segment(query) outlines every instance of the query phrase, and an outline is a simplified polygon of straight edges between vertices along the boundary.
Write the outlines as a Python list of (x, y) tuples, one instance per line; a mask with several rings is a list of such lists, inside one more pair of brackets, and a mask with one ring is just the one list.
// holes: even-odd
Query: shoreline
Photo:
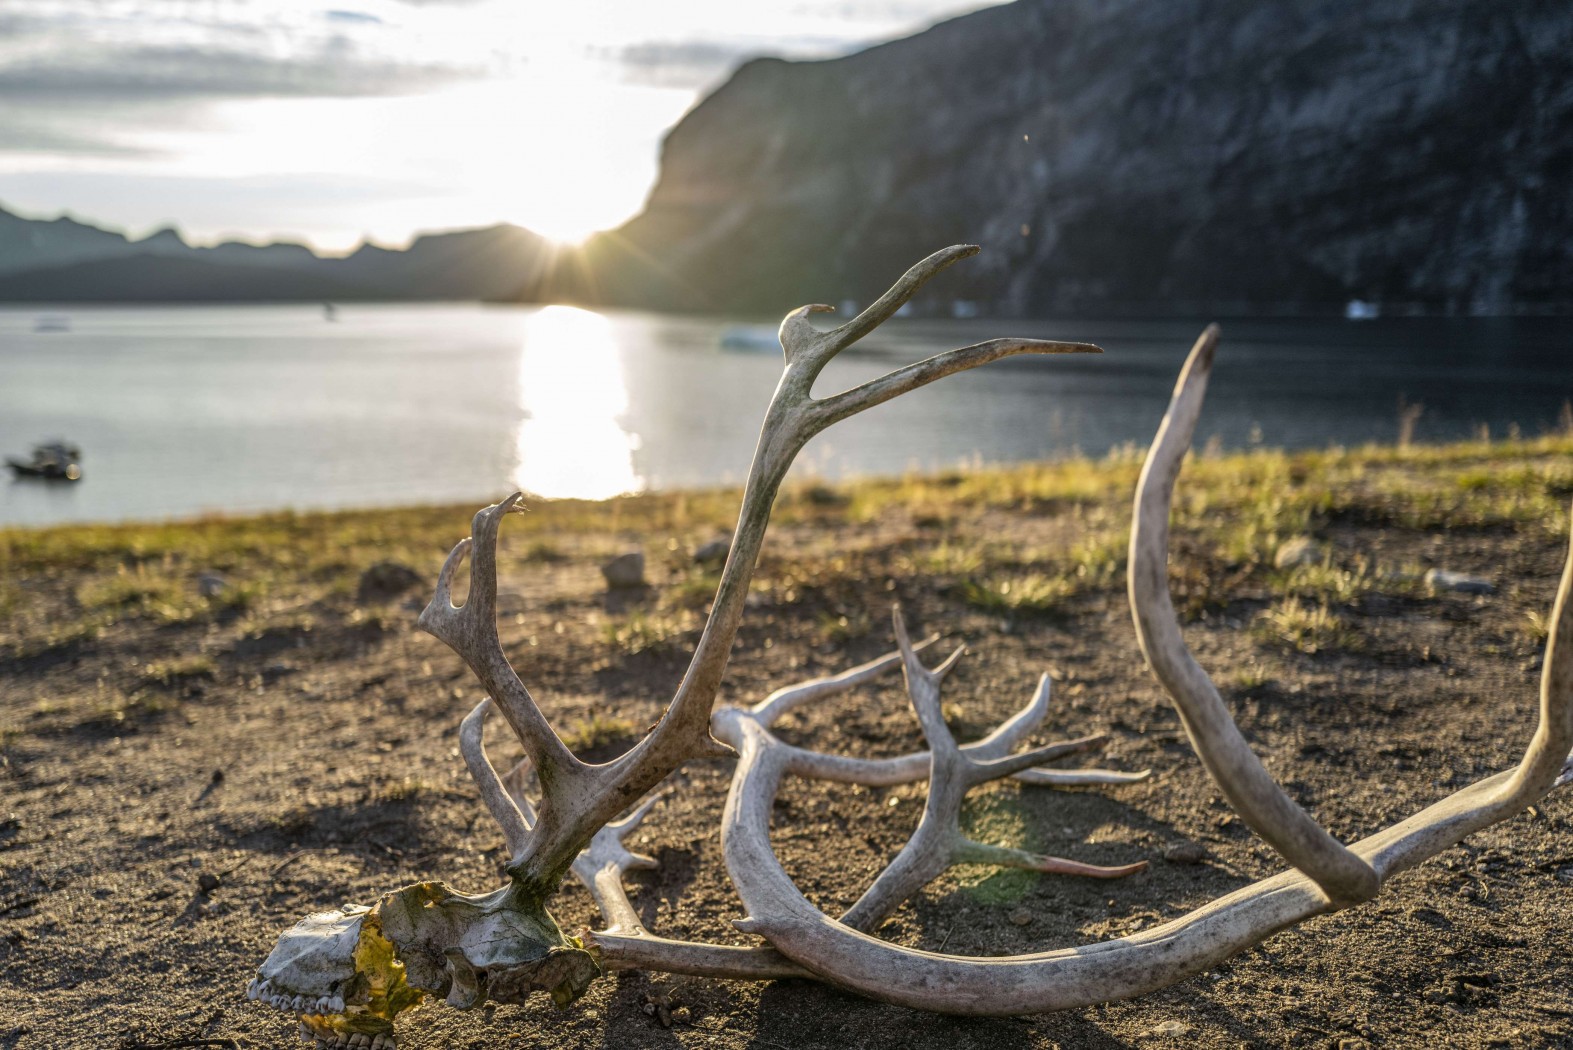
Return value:
[[(1187, 462), (1206, 461), (1227, 470), (1230, 463), (1266, 456), (1316, 459), (1346, 457), (1355, 461), (1382, 462), (1411, 459), (1417, 463), (1511, 458), (1519, 453), (1534, 455), (1573, 452), (1573, 433), (1547, 430), (1533, 437), (1476, 438), (1434, 442), (1416, 441), (1407, 446), (1381, 442), (1301, 448), (1259, 446), (1243, 449), (1204, 448), (1190, 453)], [(500, 490), (495, 496), (461, 500), (317, 507), (279, 507), (263, 509), (211, 510), (162, 518), (74, 521), (38, 524), (0, 522), (0, 535), (57, 530), (151, 529), (264, 520), (412, 513), (416, 515), (467, 507), (478, 508), (509, 494)], [(1074, 452), (1056, 459), (1003, 462), (960, 462), (949, 468), (835, 478), (789, 478), (783, 490), (788, 493), (809, 488), (837, 490), (844, 493), (877, 492), (949, 479), (965, 473), (981, 478), (1005, 475), (1050, 475), (1066, 470), (1073, 473), (1139, 463), (1146, 447), (1129, 444), (1097, 457)], [(741, 499), (741, 482), (632, 491), (600, 499), (525, 495), (532, 507), (562, 506), (607, 507), (623, 501)]]

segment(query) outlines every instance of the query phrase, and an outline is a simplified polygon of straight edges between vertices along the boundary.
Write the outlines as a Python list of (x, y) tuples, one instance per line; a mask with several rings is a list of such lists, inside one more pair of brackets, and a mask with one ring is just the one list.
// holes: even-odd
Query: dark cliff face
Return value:
[(920, 35), (831, 62), (753, 61), (695, 109), (667, 137), (658, 184), (641, 216), (590, 243), (574, 271), (526, 289), (527, 298), (563, 296), (665, 308), (784, 309), (806, 301), (868, 300), (916, 258), (952, 242), (982, 243), (986, 254), (945, 277), (944, 296), (981, 300), (992, 313), (1086, 310), (1324, 311), (1357, 297), (1436, 312), (1489, 313), (1573, 305), (1573, 8), (1564, 3), (1439, 0), (1264, 2), (1244, 0), (1023, 0), (944, 23)]

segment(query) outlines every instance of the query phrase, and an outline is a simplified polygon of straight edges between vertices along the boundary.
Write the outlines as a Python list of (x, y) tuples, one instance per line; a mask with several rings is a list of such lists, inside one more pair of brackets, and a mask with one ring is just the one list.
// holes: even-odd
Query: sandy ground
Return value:
[[(0, 753), (0, 1048), (292, 1046), (295, 1022), (243, 995), (278, 933), (307, 913), (432, 877), (475, 892), (501, 884), (502, 840), (471, 788), (456, 749), (456, 725), (481, 695), (456, 656), (413, 627), (424, 585), (365, 614), (324, 606), (309, 625), (249, 629), (222, 619), (171, 627), (131, 618), (89, 642), (0, 659), (5, 735)], [(400, 1022), (401, 1047), (920, 1048), (1573, 1046), (1573, 789), (1397, 878), (1379, 900), (1280, 934), (1209, 972), (1139, 1000), (1017, 1019), (956, 1019), (889, 1007), (802, 980), (755, 985), (628, 973), (605, 978), (571, 1008), (499, 1006), (463, 1013), (430, 1003)], [(1148, 859), (1149, 871), (1117, 882), (957, 868), (900, 910), (881, 933), (900, 943), (975, 955), (1023, 952), (1117, 936), (1170, 918), (1281, 867), (1220, 800), (1139, 658), (1119, 582), (1078, 595), (1053, 615), (1002, 615), (979, 608), (952, 584), (913, 571), (913, 553), (963, 533), (1027, 545), (1069, 542), (1076, 516), (1054, 507), (983, 511), (943, 524), (905, 517), (792, 525), (773, 534), (771, 550), (801, 566), (793, 588), (760, 601), (743, 628), (722, 700), (749, 703), (778, 686), (856, 664), (889, 649), (888, 604), (900, 599), (915, 627), (973, 649), (946, 689), (958, 733), (979, 736), (1025, 701), (1041, 671), (1057, 679), (1057, 702), (1039, 741), (1107, 730), (1114, 738), (1102, 764), (1155, 772), (1142, 784), (1065, 792), (1005, 784), (977, 792), (968, 814), (977, 835), (1102, 864)], [(1525, 618), (1550, 607), (1563, 541), (1541, 530), (1422, 531), (1334, 521), (1320, 537), (1334, 549), (1404, 563), (1435, 560), (1500, 581), (1493, 596), (1360, 594), (1342, 607), (1360, 642), (1311, 655), (1265, 644), (1245, 630), (1272, 598), (1256, 582), (1178, 575), (1189, 638), (1271, 771), (1339, 838), (1364, 836), (1515, 760), (1531, 729), (1540, 651)], [(680, 678), (692, 632), (641, 648), (620, 643), (603, 626), (629, 609), (607, 599), (595, 550), (566, 541), (566, 558), (528, 567), (505, 560), (503, 641), (520, 673), (558, 725), (583, 727), (593, 715), (649, 725)], [(853, 902), (918, 820), (922, 785), (886, 790), (792, 783), (775, 810), (775, 845), (805, 894), (833, 914)], [(742, 913), (720, 865), (718, 822), (731, 762), (693, 764), (637, 837), (661, 868), (630, 877), (632, 898), (653, 931), (746, 944), (728, 923)], [(791, 740), (861, 755), (897, 754), (921, 743), (897, 679), (838, 698), (784, 723)], [(148, 662), (203, 655), (203, 672), (170, 679), (132, 708), (104, 703)], [(569, 885), (553, 908), (566, 929), (596, 921), (587, 894)], [(676, 571), (657, 558), (652, 573), (652, 603)], [(36, 600), (71, 589), (66, 578), (39, 583)], [(492, 727), (499, 764), (518, 748)], [(467, 531), (467, 513), (454, 511), (453, 538)], [(593, 741), (604, 756), (628, 741)]]

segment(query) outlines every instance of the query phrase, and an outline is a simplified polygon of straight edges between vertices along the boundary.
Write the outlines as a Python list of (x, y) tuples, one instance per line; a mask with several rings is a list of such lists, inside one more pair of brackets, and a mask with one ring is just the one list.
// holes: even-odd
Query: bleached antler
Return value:
[[(420, 619), (421, 626), (453, 647), (471, 666), (520, 738), (542, 781), (541, 818), (508, 869), (515, 880), (537, 892), (550, 893), (595, 832), (690, 758), (730, 753), (709, 734), (709, 718), (742, 613), (775, 496), (792, 461), (809, 439), (835, 422), (942, 377), (1008, 356), (1029, 353), (1098, 353), (1097, 346), (1023, 339), (993, 340), (944, 353), (822, 400), (811, 396), (814, 381), (833, 358), (897, 311), (921, 286), (951, 264), (979, 251), (975, 246), (958, 246), (938, 252), (914, 266), (885, 296), (843, 326), (822, 333), (807, 323), (806, 315), (832, 308), (808, 305), (790, 313), (779, 328), (786, 361), (783, 376), (769, 404), (745, 490), (737, 528), (706, 626), (675, 696), (654, 729), (630, 751), (605, 765), (588, 765), (575, 758), (556, 736), (502, 653), (495, 626), (495, 548), (499, 521), (519, 500), (518, 494), (476, 515), (471, 540), (456, 547), (440, 579), (438, 593)], [(473, 552), (470, 598), (463, 610), (452, 607), (447, 580), (467, 551)]]
[(1172, 487), (1195, 425), (1219, 333), (1210, 327), (1192, 350), (1138, 486), (1130, 571), (1133, 614), (1149, 663), (1179, 707), (1195, 748), (1230, 800), (1300, 871), (1291, 871), (1243, 888), (1180, 918), (1131, 936), (1086, 946), (1005, 958), (979, 959), (925, 952), (889, 944), (823, 914), (803, 897), (775, 857), (769, 842), (769, 811), (784, 775), (793, 771), (790, 753), (759, 726), (743, 723), (739, 761), (724, 817), (723, 842), (728, 870), (750, 916), (738, 924), (827, 980), (880, 1000), (920, 1009), (983, 1015), (1030, 1013), (1120, 999), (1161, 988), (1221, 961), (1287, 926), (1373, 896), (1383, 880), (1520, 811), (1566, 778), (1573, 742), (1573, 617), (1566, 613), (1573, 582), (1572, 548), (1554, 605), (1542, 679), (1538, 727), (1519, 766), (1464, 789), (1393, 827), (1344, 848), (1280, 793), (1248, 750), (1206, 676), (1185, 651), (1167, 594), (1165, 538)]
[[(820, 333), (805, 318), (830, 307), (808, 305), (789, 314), (779, 328), (786, 368), (767, 409), (732, 543), (707, 624), (676, 693), (653, 730), (627, 753), (605, 764), (585, 764), (564, 745), (504, 656), (496, 628), (496, 545), (501, 519), (518, 505), (519, 493), (475, 515), (471, 538), (455, 546), (439, 576), (435, 597), (418, 619), (421, 626), (453, 648), (469, 665), (522, 744), (540, 782), (542, 796), (533, 822), (514, 806), (475, 738), (484, 712), (475, 714), (467, 760), (512, 851), (507, 888), (474, 898), (435, 883), (391, 893), (367, 912), (335, 913), (329, 922), (287, 934), (261, 971), (257, 991), (270, 1001), (334, 1002), (333, 994), (304, 994), (319, 985), (382, 987), (397, 977), (408, 982), (415, 1000), (421, 992), (445, 995), (456, 1005), (471, 1005), (487, 997), (517, 999), (543, 988), (563, 1002), (580, 995), (598, 963), (577, 941), (562, 934), (543, 906), (597, 832), (690, 758), (731, 754), (710, 733), (711, 712), (741, 617), (775, 496), (796, 454), (813, 436), (838, 421), (947, 375), (1019, 353), (1101, 353), (1090, 344), (1021, 339), (994, 340), (947, 352), (821, 400), (811, 394), (815, 380), (834, 357), (895, 313), (925, 282), (978, 248), (959, 245), (936, 253), (914, 266), (870, 308), (838, 328)], [(362, 1036), (388, 1039), (392, 1017), (409, 1002), (359, 991), (345, 998), (349, 1014), (302, 1015), (320, 1039), (349, 1046)], [(387, 943), (388, 965), (369, 977), (341, 952), (361, 938)], [(466, 557), (470, 562), (469, 596), (463, 608), (451, 603), (452, 578)], [(301, 964), (319, 948), (333, 954), (327, 977)], [(462, 931), (480, 924), (490, 931), (478, 940)]]
[[(778, 691), (752, 707), (712, 710), (776, 494), (793, 457), (814, 434), (848, 416), (953, 372), (1019, 353), (1098, 352), (1085, 344), (1000, 339), (950, 351), (825, 399), (812, 397), (812, 384), (833, 357), (889, 317), (931, 276), (977, 249), (959, 246), (924, 259), (868, 310), (839, 328), (819, 333), (801, 307), (782, 322), (785, 371), (768, 409), (712, 613), (674, 698), (652, 731), (627, 753), (603, 765), (584, 763), (564, 745), (503, 655), (495, 618), (497, 531), (518, 495), (475, 515), (472, 534), (448, 558), (420, 624), (462, 655), (490, 694), (460, 726), (460, 751), (507, 842), (509, 884), (491, 894), (471, 897), (428, 882), (387, 894), (372, 906), (313, 915), (283, 936), (252, 986), (252, 996), (300, 1013), (309, 1033), (336, 1047), (391, 1046), (392, 1017), (432, 993), (464, 1008), (489, 998), (518, 1002), (540, 989), (567, 1003), (602, 969), (642, 968), (739, 979), (814, 976), (877, 999), (921, 1009), (970, 1014), (1032, 1013), (1128, 997), (1171, 984), (1310, 916), (1374, 897), (1385, 880), (1488, 825), (1507, 819), (1573, 774), (1573, 617), (1566, 612), (1573, 584), (1573, 550), (1561, 578), (1546, 649), (1538, 727), (1519, 766), (1466, 788), (1387, 830), (1346, 846), (1336, 841), (1273, 782), (1234, 724), (1212, 683), (1185, 646), (1167, 590), (1167, 531), (1172, 492), (1199, 415), (1219, 335), (1208, 328), (1191, 352), (1138, 484), (1130, 554), (1130, 599), (1142, 653), (1176, 705), (1193, 746), (1228, 801), (1293, 867), (1153, 929), (1098, 944), (996, 959), (967, 958), (898, 947), (869, 935), (895, 908), (953, 863), (989, 863), (1094, 877), (1129, 875), (1144, 865), (1103, 868), (968, 840), (959, 831), (960, 804), (968, 789), (1001, 776), (1038, 784), (1120, 784), (1148, 774), (1042, 768), (1042, 763), (1103, 746), (1097, 735), (1014, 753), (1047, 714), (1051, 690), (1047, 675), (1025, 707), (981, 741), (959, 745), (942, 719), (938, 690), (962, 651), (930, 670), (896, 615), (897, 652), (839, 674)], [(656, 804), (647, 794), (690, 757), (732, 754), (739, 755), (723, 817), (722, 854), (748, 916), (735, 925), (767, 942), (752, 946), (702, 944), (665, 938), (645, 930), (622, 885), (625, 872), (653, 864), (623, 844)], [(797, 889), (770, 848), (770, 809), (786, 775), (874, 785), (930, 780), (924, 815), (913, 837), (839, 921), (819, 911)], [(900, 668), (929, 750), (880, 760), (825, 753), (785, 743), (771, 729), (792, 710)], [(544, 905), (570, 870), (587, 885), (608, 926), (577, 939), (560, 932)], [(484, 751), (484, 721), (494, 705), (523, 745), (526, 760), (501, 776)], [(470, 558), (470, 597), (462, 608), (451, 603), (452, 576)], [(538, 803), (524, 793), (530, 772), (540, 781)]]

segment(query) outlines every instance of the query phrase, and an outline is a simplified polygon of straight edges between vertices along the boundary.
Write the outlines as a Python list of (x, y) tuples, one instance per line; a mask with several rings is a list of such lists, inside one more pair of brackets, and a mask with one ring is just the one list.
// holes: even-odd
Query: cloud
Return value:
[(709, 86), (750, 59), (766, 55), (790, 58), (826, 58), (843, 54), (859, 45), (842, 38), (802, 35), (788, 38), (715, 40), (699, 39), (667, 41), (643, 41), (615, 49), (601, 49), (598, 54), (619, 64), (626, 80), (659, 86), (696, 88)]
[(19, 99), (88, 100), (96, 98), (119, 100), (128, 98), (347, 97), (414, 93), (471, 75), (467, 70), (361, 55), (353, 42), (344, 37), (333, 37), (304, 54), (277, 56), (245, 51), (191, 47), (153, 46), (121, 49), (112, 55), (78, 55), (66, 63), (49, 56), (0, 65), (0, 94)]
[(414, 93), (484, 72), (459, 60), (427, 57), (418, 34), (387, 25), (378, 14), (346, 8), (313, 10), (224, 0), (198, 5), (169, 0), (145, 0), (135, 11), (90, 0), (7, 0), (8, 10), (0, 16), (0, 95), (32, 102), (101, 100), (273, 97), (352, 97)]
[(61, 126), (14, 124), (0, 119), (0, 141), (6, 151), (19, 153), (66, 154), (107, 158), (146, 158), (159, 155), (159, 151), (105, 136), (101, 131), (80, 131)]
[(324, 13), (324, 17), (330, 21), (371, 24), (382, 24), (384, 20), (373, 14), (365, 12), (345, 10), (329, 10)]
[(691, 86), (707, 82), (730, 70), (759, 51), (749, 46), (702, 40), (683, 41), (650, 41), (633, 44), (615, 50), (610, 57), (623, 66), (626, 78), (634, 81), (665, 86)]

